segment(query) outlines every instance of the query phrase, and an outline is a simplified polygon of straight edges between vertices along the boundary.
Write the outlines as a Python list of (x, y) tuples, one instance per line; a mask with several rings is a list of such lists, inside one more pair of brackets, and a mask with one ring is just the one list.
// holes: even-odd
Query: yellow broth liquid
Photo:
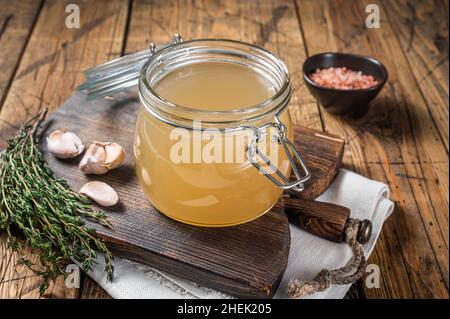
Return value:
[[(144, 192), (155, 208), (170, 217), (185, 223), (201, 226), (231, 226), (252, 220), (268, 211), (277, 202), (283, 191), (270, 181), (247, 160), (241, 161), (213, 163), (200, 162), (174, 163), (170, 156), (171, 149), (177, 141), (168, 138), (175, 127), (156, 119), (141, 108), (138, 115), (134, 150), (136, 162), (136, 171)], [(251, 68), (232, 63), (212, 62), (203, 62), (182, 67), (172, 71), (157, 82), (152, 88), (161, 96), (172, 103), (195, 109), (215, 111), (236, 110), (256, 105), (272, 97), (276, 92), (272, 84)], [(233, 154), (234, 160), (239, 152), (245, 155), (247, 143), (235, 142), (229, 143), (222, 142), (222, 159), (227, 154)], [(290, 171), (289, 163), (282, 149), (275, 143), (278, 156), (278, 169), (288, 177)], [(287, 109), (280, 117), (287, 127), (287, 137), (292, 138), (291, 120)], [(199, 145), (193, 146), (194, 133), (189, 130), (190, 146), (190, 158), (193, 159), (193, 153)], [(211, 141), (200, 141), (202, 150)], [(253, 135), (248, 131), (241, 131), (248, 139)]]

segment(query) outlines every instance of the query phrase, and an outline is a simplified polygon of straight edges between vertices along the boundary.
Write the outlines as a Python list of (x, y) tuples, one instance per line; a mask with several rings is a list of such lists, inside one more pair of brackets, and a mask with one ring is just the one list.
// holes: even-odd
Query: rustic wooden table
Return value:
[[(67, 98), (83, 80), (82, 70), (130, 52), (143, 49), (152, 41), (159, 43), (168, 41), (173, 33), (179, 32), (187, 39), (202, 37), (221, 37), (242, 40), (263, 46), (279, 55), (289, 65), (294, 85), (294, 92), (290, 109), (295, 120), (302, 125), (330, 132), (345, 138), (347, 143), (344, 158), (345, 167), (389, 185), (396, 205), (395, 212), (386, 223), (375, 250), (368, 262), (380, 266), (381, 283), (379, 288), (367, 288), (362, 280), (358, 286), (360, 298), (448, 298), (449, 272), (449, 165), (449, 128), (448, 1), (358, 0), (183, 1), (116, 0), (78, 1), (69, 0), (23, 1), (0, 0), (0, 146), (5, 147), (5, 139), (11, 136), (26, 119), (44, 107), (54, 110)], [(375, 56), (385, 64), (390, 74), (389, 81), (367, 115), (357, 120), (330, 115), (320, 108), (304, 86), (301, 77), (301, 66), (307, 56), (324, 51), (345, 51)], [(0, 298), (38, 298), (39, 279), (22, 266), (15, 265), (19, 256), (10, 252), (3, 235), (0, 239)], [(108, 298), (108, 294), (87, 277), (83, 275), (81, 289), (67, 289), (62, 278), (49, 288), (44, 297), (55, 298)], [(79, 3), (81, 23), (79, 30), (65, 27), (66, 6), (70, 3)], [(379, 29), (369, 29), (365, 27), (366, 7), (370, 3), (379, 4), (381, 20)], [(31, 259), (37, 257), (30, 252), (26, 252)]]

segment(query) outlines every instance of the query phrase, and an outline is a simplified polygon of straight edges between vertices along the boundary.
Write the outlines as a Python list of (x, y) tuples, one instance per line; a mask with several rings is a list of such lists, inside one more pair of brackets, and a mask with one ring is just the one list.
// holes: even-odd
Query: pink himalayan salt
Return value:
[(356, 71), (349, 69), (345, 67), (328, 67), (330, 68), (317, 69), (314, 73), (310, 74), (310, 78), (318, 85), (325, 88), (338, 89), (344, 90), (357, 89), (365, 89), (370, 88), (375, 86), (379, 83), (373, 76), (369, 75), (365, 75), (360, 71)]

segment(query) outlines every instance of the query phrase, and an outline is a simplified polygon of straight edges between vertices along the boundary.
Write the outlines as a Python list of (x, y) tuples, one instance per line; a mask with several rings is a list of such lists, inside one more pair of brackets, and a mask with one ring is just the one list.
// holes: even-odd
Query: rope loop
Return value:
[(353, 256), (348, 264), (340, 268), (332, 270), (323, 269), (312, 281), (301, 281), (297, 279), (292, 279), (288, 286), (288, 293), (295, 298), (300, 298), (319, 292), (325, 291), (332, 285), (343, 285), (352, 284), (362, 277), (367, 264), (361, 244), (357, 239), (357, 237), (361, 221), (357, 219), (350, 218), (345, 233), (345, 242), (352, 248)]

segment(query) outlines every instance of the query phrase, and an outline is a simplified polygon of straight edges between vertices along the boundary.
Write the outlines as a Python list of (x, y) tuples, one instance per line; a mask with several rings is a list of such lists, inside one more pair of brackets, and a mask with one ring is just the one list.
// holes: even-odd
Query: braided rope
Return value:
[(323, 269), (312, 281), (301, 281), (297, 279), (293, 279), (288, 286), (288, 293), (295, 298), (300, 298), (318, 292), (322, 292), (328, 289), (332, 284), (341, 285), (352, 284), (362, 277), (367, 264), (361, 244), (357, 241), (357, 236), (360, 224), (360, 220), (350, 218), (345, 233), (345, 242), (351, 247), (353, 254), (352, 260), (346, 265), (338, 269), (332, 270)]

